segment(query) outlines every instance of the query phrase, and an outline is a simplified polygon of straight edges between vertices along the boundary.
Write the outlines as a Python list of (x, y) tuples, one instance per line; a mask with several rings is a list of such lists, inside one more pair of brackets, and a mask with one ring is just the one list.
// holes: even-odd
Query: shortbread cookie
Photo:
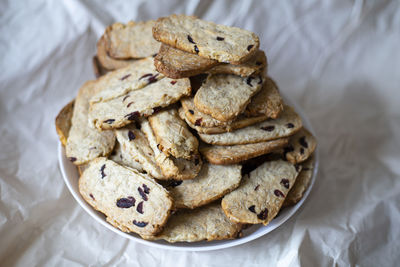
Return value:
[(272, 79), (268, 77), (265, 82), (262, 89), (253, 97), (251, 101), (247, 106), (245, 112), (246, 116), (254, 116), (265, 115), (269, 117), (274, 119), (278, 118), (279, 114), (283, 109), (283, 101), (280, 95), (277, 87), (275, 83)]
[(218, 145), (231, 145), (242, 144), (257, 143), (285, 137), (295, 134), (302, 126), (302, 122), (300, 116), (296, 113), (292, 107), (285, 106), (279, 118), (274, 120), (268, 120), (231, 132), (216, 134), (199, 134), (200, 138), (206, 143)]
[(66, 146), (67, 140), (71, 126), (71, 121), (73, 113), (75, 100), (70, 101), (67, 105), (63, 107), (57, 116), (55, 121), (56, 129), (57, 133), (62, 144), (62, 145)]
[(278, 148), (282, 148), (284, 146), (288, 143), (289, 138), (281, 138), (274, 140), (251, 144), (236, 145), (228, 146), (216, 146), (204, 145), (200, 146), (200, 152), (204, 157), (207, 161), (213, 164), (234, 164), (265, 154), (272, 152)]
[(125, 25), (121, 23), (115, 23), (108, 27), (107, 28), (104, 37), (106, 41), (106, 45), (107, 51), (111, 57), (119, 59), (138, 58), (142, 58), (151, 56), (155, 54), (159, 51), (160, 45), (152, 36), (152, 28), (155, 24), (155, 21), (150, 20), (145, 22), (136, 22), (130, 21)]
[(110, 57), (106, 50), (106, 41), (104, 36), (102, 36), (99, 40), (97, 44), (97, 56), (98, 60), (102, 67), (106, 68), (104, 69), (112, 70), (126, 67), (127, 66), (135, 61), (135, 59), (117, 59)]
[(308, 130), (303, 127), (303, 128), (294, 135), (290, 137), (289, 143), (286, 147), (281, 150), (283, 154), (284, 158), (286, 158), (290, 162), (294, 164), (302, 162), (308, 159), (311, 154), (315, 151), (316, 145), (316, 139)]
[(234, 189), (238, 187), (241, 179), (241, 165), (230, 165), (224, 166), (205, 163), (200, 172), (195, 179), (182, 181), (173, 181), (166, 187), (174, 201), (175, 207), (178, 208), (188, 208), (192, 209), (209, 203), (223, 196)]
[(141, 123), (141, 129), (146, 136), (148, 140), (150, 147), (154, 150), (155, 159), (163, 174), (165, 178), (169, 179), (182, 180), (191, 179), (195, 178), (200, 171), (202, 164), (201, 159), (199, 155), (194, 155), (191, 160), (180, 158), (178, 159), (172, 156), (168, 156), (160, 150), (155, 136), (150, 124), (147, 119), (143, 119)]
[(135, 159), (129, 154), (125, 151), (122, 151), (121, 145), (117, 141), (112, 152), (109, 156), (108, 158), (113, 161), (119, 164), (120, 165), (132, 168), (142, 173), (144, 172), (143, 166)]
[(121, 150), (124, 152), (125, 156), (132, 160), (137, 160), (142, 166), (145, 171), (153, 177), (157, 179), (165, 179), (162, 173), (155, 160), (154, 152), (150, 146), (148, 141), (145, 135), (139, 130), (134, 127), (128, 127), (116, 130), (115, 129), (115, 134), (118, 141), (121, 145)]
[(290, 190), (283, 204), (283, 207), (285, 207), (294, 205), (300, 201), (311, 182), (312, 174), (313, 176), (314, 164), (314, 158), (312, 157), (305, 161), (302, 165), (302, 169), (295, 182), (293, 186)]
[(235, 190), (225, 196), (222, 201), (221, 205), (225, 213), (231, 221), (239, 223), (257, 224), (262, 223), (266, 225), (277, 215), (284, 201), (286, 196), (293, 185), (297, 177), (299, 168), (287, 162), (282, 160), (276, 161), (268, 161), (263, 164), (250, 173), (248, 177), (244, 177), (240, 186)]
[(218, 120), (223, 121), (228, 121), (232, 120), (242, 112), (250, 101), (251, 97), (261, 89), (263, 82), (263, 78), (260, 76), (253, 77), (253, 76), (243, 78), (239, 76), (226, 74), (220, 74), (216, 75), (210, 75), (202, 85), (195, 95), (194, 99), (194, 103), (198, 110), (209, 115)]
[(120, 96), (125, 95), (129, 92), (140, 89), (165, 77), (163, 75), (157, 72), (154, 66), (152, 57), (143, 59), (134, 61), (134, 62), (126, 67), (113, 71), (102, 77), (96, 81), (98, 90), (98, 93), (93, 96), (90, 101), (91, 105), (95, 103), (102, 102), (114, 99)]
[(264, 51), (258, 50), (250, 59), (240, 65), (236, 65), (225, 63), (220, 64), (208, 70), (207, 73), (214, 74), (232, 74), (240, 76), (245, 77), (261, 73), (264, 69), (266, 73), (267, 64), (267, 60)]
[(159, 235), (153, 236), (143, 236), (143, 238), (153, 240), (163, 239), (171, 243), (178, 242), (193, 242), (205, 240), (209, 241), (216, 240), (233, 239), (239, 237), (241, 234), (242, 225), (230, 221), (223, 212), (219, 203), (215, 203), (192, 210), (181, 210), (172, 215), (164, 229)]
[(71, 121), (71, 126), (66, 144), (66, 155), (74, 164), (79, 165), (84, 164), (100, 156), (106, 156), (111, 153), (115, 143), (115, 137), (113, 132), (109, 131), (100, 132), (88, 126), (88, 121), (89, 99), (92, 97), (95, 90), (96, 82), (94, 81), (88, 81), (80, 89), (75, 101), (73, 115)]
[(159, 18), (153, 28), (153, 35), (155, 39), (163, 43), (188, 52), (207, 58), (216, 60), (220, 62), (235, 64), (239, 64), (246, 61), (258, 50), (259, 44), (259, 39), (257, 35), (248, 31), (234, 27), (230, 27), (201, 20), (193, 16), (181, 15), (172, 15), (168, 17)]
[(153, 235), (158, 233), (167, 221), (173, 206), (173, 201), (166, 190), (152, 179), (132, 169), (121, 166), (114, 162), (102, 157), (92, 161), (89, 166), (83, 173), (79, 180), (79, 190), (82, 196), (92, 207), (106, 215), (107, 221), (124, 232), (134, 232), (140, 235)]
[(98, 78), (108, 73), (110, 71), (101, 66), (101, 65), (99, 61), (97, 56), (93, 56), (92, 61), (93, 70), (96, 78)]
[(156, 109), (156, 111), (163, 107), (165, 107), (176, 102), (181, 98), (190, 94), (191, 90), (189, 79), (183, 79), (175, 80), (168, 78), (164, 78), (140, 89), (132, 91), (107, 101), (104, 101), (92, 104), (90, 109), (89, 118), (90, 122), (97, 128), (103, 130), (122, 127), (130, 123), (140, 117), (144, 117), (152, 115)]
[(198, 141), (196, 137), (190, 132), (185, 122), (180, 118), (176, 109), (167, 109), (159, 112), (149, 117), (148, 119), (155, 135), (158, 144), (158, 148), (166, 154), (178, 158), (191, 159), (194, 154), (198, 154)]
[(161, 73), (168, 77), (177, 79), (182, 78), (193, 76), (202, 73), (220, 63), (218, 61), (205, 58), (174, 48), (164, 44), (162, 44), (160, 50), (154, 60), (155, 68)]

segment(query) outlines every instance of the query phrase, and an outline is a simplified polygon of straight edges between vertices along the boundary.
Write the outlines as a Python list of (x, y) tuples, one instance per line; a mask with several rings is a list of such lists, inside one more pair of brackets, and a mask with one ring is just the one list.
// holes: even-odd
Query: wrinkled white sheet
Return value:
[[(10, 1), (0, 1), (0, 266), (11, 266), (196, 266), (396, 266), (400, 261), (400, 35), (400, 6), (398, 1), (195, 1), (78, 1)], [(282, 91), (302, 106), (310, 119), (318, 136), (320, 152), (320, 172), (314, 188), (305, 204), (293, 218), (271, 233), (255, 241), (237, 247), (211, 252), (176, 252), (152, 248), (124, 239), (95, 222), (74, 200), (64, 184), (58, 167), (57, 156), (58, 140), (53, 122), (60, 109), (73, 98), (84, 81), (94, 78), (91, 62), (97, 39), (109, 23), (120, 21), (153, 19), (172, 13), (194, 14), (205, 19), (254, 31), (258, 34), (269, 61), (269, 73), (278, 83)]]

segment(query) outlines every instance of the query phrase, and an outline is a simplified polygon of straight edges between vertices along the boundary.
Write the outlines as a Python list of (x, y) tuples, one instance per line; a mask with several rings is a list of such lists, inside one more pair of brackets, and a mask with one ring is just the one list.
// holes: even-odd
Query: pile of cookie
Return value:
[(216, 24), (185, 15), (172, 15), (154, 21), (110, 25), (98, 42), (97, 53), (93, 62), (98, 79), (86, 82), (80, 89), (76, 99), (64, 107), (56, 118), (56, 128), (69, 160), (79, 168), (79, 189), (82, 196), (91, 206), (105, 215), (108, 222), (123, 231), (139, 234), (143, 238), (153, 240), (163, 239), (170, 242), (230, 239), (240, 237), (243, 227), (253, 224), (267, 224), (276, 217), (282, 207), (293, 205), (301, 199), (311, 180), (314, 163), (315, 138), (303, 127), (301, 118), (292, 107), (285, 104), (274, 81), (267, 76), (267, 60), (264, 52), (260, 49), (258, 36), (246, 30)]

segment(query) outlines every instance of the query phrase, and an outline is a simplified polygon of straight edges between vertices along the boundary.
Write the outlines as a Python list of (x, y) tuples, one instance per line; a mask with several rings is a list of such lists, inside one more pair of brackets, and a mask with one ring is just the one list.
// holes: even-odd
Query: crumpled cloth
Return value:
[[(9, 1), (0, 1), (0, 261), (2, 266), (273, 266), (393, 266), (400, 263), (400, 104), (400, 6), (398, 1), (198, 1), (95, 1), (91, 0), (47, 1)], [(320, 171), (313, 189), (303, 207), (287, 222), (266, 236), (240, 246), (211, 252), (179, 252), (152, 248), (123, 238), (94, 221), (75, 201), (64, 184), (58, 167), (57, 152), (58, 138), (55, 131), (54, 120), (60, 109), (73, 98), (84, 81), (94, 78), (91, 61), (95, 51), (95, 44), (107, 25), (119, 21), (155, 19), (173, 13), (194, 14), (207, 20), (248, 29), (258, 34), (269, 61), (269, 73), (277, 82), (281, 91), (302, 107), (312, 123), (319, 143), (320, 155)]]

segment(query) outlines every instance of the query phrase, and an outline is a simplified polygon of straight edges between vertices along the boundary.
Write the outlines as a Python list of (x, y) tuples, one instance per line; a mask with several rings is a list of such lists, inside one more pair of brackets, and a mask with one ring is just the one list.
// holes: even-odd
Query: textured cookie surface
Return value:
[(153, 35), (155, 39), (166, 44), (191, 53), (197, 54), (203, 57), (213, 59), (222, 62), (235, 64), (239, 64), (245, 61), (253, 55), (258, 50), (259, 44), (259, 39), (257, 35), (251, 32), (239, 28), (220, 25), (210, 22), (204, 21), (192, 16), (180, 15), (172, 15), (168, 17), (159, 18), (153, 28)]
[(219, 203), (214, 203), (209, 205), (192, 210), (181, 210), (171, 216), (171, 217), (164, 229), (159, 235), (155, 236), (143, 237), (146, 239), (153, 239), (151, 240), (163, 239), (171, 243), (178, 242), (193, 242), (205, 240), (210, 241), (214, 240), (233, 239), (239, 236), (243, 225), (231, 222), (224, 214)]
[(241, 165), (230, 165), (224, 166), (205, 163), (200, 172), (195, 178), (196, 179), (182, 181), (181, 183), (177, 181), (171, 182), (167, 189), (174, 200), (175, 208), (188, 208), (192, 209), (209, 203), (221, 197), (227, 193), (238, 187), (241, 179)]
[(200, 171), (202, 164), (200, 156), (195, 156), (190, 160), (185, 159), (181, 158), (176, 158), (172, 156), (168, 156), (160, 150), (155, 136), (150, 124), (147, 119), (143, 119), (141, 123), (141, 129), (146, 136), (148, 140), (150, 147), (154, 150), (155, 159), (157, 164), (160, 168), (165, 178), (168, 179), (182, 180), (191, 179), (195, 178)]
[(194, 99), (194, 103), (198, 110), (209, 115), (218, 120), (223, 121), (228, 121), (232, 120), (242, 112), (250, 101), (251, 97), (261, 89), (263, 83), (263, 79), (261, 76), (251, 77), (242, 77), (234, 75), (224, 74), (218, 74), (216, 75), (210, 75), (202, 85), (195, 95)]
[(155, 112), (153, 111), (177, 102), (181, 98), (190, 94), (191, 90), (190, 81), (186, 79), (173, 80), (169, 78), (165, 78), (154, 82), (138, 90), (130, 91), (125, 94), (107, 101), (103, 101), (96, 103), (92, 103), (89, 114), (89, 120), (96, 128), (106, 130), (104, 129), (120, 128), (130, 123), (137, 118), (145, 116), (149, 116)]
[(267, 65), (267, 60), (265, 54), (262, 50), (258, 50), (251, 58), (239, 65), (235, 65), (226, 63), (220, 64), (208, 70), (207, 73), (216, 74), (232, 74), (244, 77), (246, 77), (260, 73), (265, 69), (266, 71)]
[(257, 143), (252, 144), (236, 145), (229, 146), (205, 145), (200, 146), (200, 152), (207, 161), (213, 164), (233, 164), (259, 156), (265, 154), (272, 152), (278, 148), (282, 148), (284, 146), (288, 143), (288, 138), (281, 138), (279, 139)]
[(302, 169), (295, 182), (293, 186), (287, 195), (287, 196), (283, 204), (283, 207), (285, 207), (294, 205), (300, 201), (311, 182), (311, 180), (313, 173), (314, 167), (314, 163), (315, 161), (313, 156), (306, 161), (302, 163)]
[(132, 168), (137, 170), (142, 173), (143, 172), (144, 172), (143, 166), (135, 159), (129, 154), (125, 151), (122, 151), (121, 145), (117, 141), (112, 152), (109, 156), (108, 159), (112, 160), (120, 165)]
[(162, 44), (159, 52), (155, 58), (154, 63), (158, 71), (168, 77), (173, 78), (183, 78), (196, 75), (202, 73), (207, 70), (218, 64), (218, 61), (213, 60), (201, 57), (197, 55), (190, 53)]
[(71, 126), (66, 144), (66, 155), (74, 164), (78, 165), (86, 163), (95, 158), (101, 156), (107, 156), (113, 149), (115, 142), (115, 138), (113, 132), (109, 131), (100, 132), (90, 127), (88, 121), (89, 100), (92, 96), (95, 89), (96, 82), (90, 81), (84, 84), (80, 89), (75, 101), (72, 119), (71, 120)]
[(308, 159), (313, 152), (314, 152), (316, 147), (316, 143), (317, 143), (315, 138), (308, 130), (303, 127), (303, 128), (294, 135), (290, 137), (289, 143), (282, 151), (286, 159), (290, 162), (294, 164), (302, 162)]
[(153, 177), (159, 179), (164, 179), (163, 175), (155, 160), (154, 152), (150, 146), (148, 141), (145, 135), (139, 130), (134, 127), (129, 127), (115, 130), (115, 134), (118, 141), (121, 145), (121, 149), (123, 152), (126, 159), (130, 159), (132, 161), (138, 161), (141, 165), (145, 171)]
[(98, 60), (102, 67), (103, 67), (108, 70), (112, 70), (126, 67), (127, 66), (135, 61), (135, 59), (116, 59), (109, 56), (106, 50), (106, 41), (103, 35), (99, 40), (97, 44), (97, 56)]
[(302, 128), (302, 122), (300, 116), (296, 113), (292, 107), (285, 106), (279, 118), (272, 120), (271, 119), (231, 132), (216, 134), (199, 134), (200, 138), (207, 143), (221, 145), (226, 145), (245, 144), (262, 142), (285, 137), (292, 135)]
[(226, 195), (223, 199), (221, 204), (224, 211), (230, 220), (239, 223), (257, 224), (262, 223), (266, 225), (277, 215), (290, 189), (293, 185), (296, 179), (298, 172), (294, 165), (282, 160), (265, 162), (250, 173), (248, 177), (244, 177), (241, 184), (237, 189)]
[(191, 159), (194, 154), (198, 154), (198, 141), (196, 137), (190, 132), (185, 122), (180, 118), (176, 109), (167, 109), (159, 112), (149, 117), (149, 121), (157, 140), (159, 149), (167, 155), (171, 155), (177, 158)]
[(63, 107), (57, 116), (55, 121), (56, 129), (57, 133), (62, 144), (63, 145), (65, 146), (66, 144), (69, 133), (69, 131), (71, 127), (71, 121), (73, 113), (74, 105), (75, 101), (73, 100), (67, 104), (67, 105)]
[(83, 173), (79, 180), (79, 190), (83, 198), (93, 207), (107, 216), (107, 221), (124, 232), (134, 232), (143, 235), (153, 235), (160, 231), (170, 215), (173, 204), (172, 200), (166, 190), (152, 179), (132, 169), (121, 166), (112, 161), (105, 158), (97, 158), (91, 162), (89, 166)]
[(107, 28), (104, 36), (106, 40), (106, 47), (109, 54), (112, 57), (120, 59), (135, 58), (142, 58), (152, 56), (158, 52), (160, 45), (152, 36), (152, 28), (155, 24), (155, 21), (150, 20), (145, 22), (135, 22), (131, 21), (126, 24), (118, 23), (113, 24)]
[(266, 115), (267, 117), (275, 119), (278, 118), (279, 114), (283, 109), (283, 101), (279, 93), (278, 89), (276, 85), (272, 79), (268, 77), (265, 82), (262, 89), (253, 97), (251, 101), (246, 108), (245, 113), (248, 116)]

